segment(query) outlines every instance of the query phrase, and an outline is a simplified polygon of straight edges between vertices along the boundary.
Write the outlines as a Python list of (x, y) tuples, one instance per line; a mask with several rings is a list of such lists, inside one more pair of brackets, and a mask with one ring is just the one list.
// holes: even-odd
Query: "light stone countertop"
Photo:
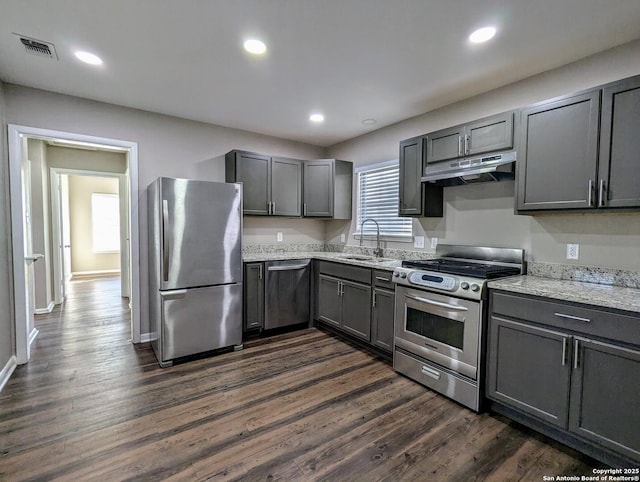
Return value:
[(640, 289), (576, 281), (546, 278), (529, 275), (523, 275), (493, 280), (488, 283), (489, 288), (524, 294), (539, 296), (559, 300), (627, 311), (640, 314)]
[(402, 261), (388, 258), (381, 258), (377, 259), (371, 256), (367, 256), (368, 259), (348, 259), (351, 257), (361, 257), (357, 254), (330, 252), (284, 252), (282, 253), (267, 253), (243, 254), (243, 262), (253, 262), (300, 259), (316, 259), (330, 261), (336, 261), (341, 263), (363, 267), (388, 271), (392, 271), (397, 267), (401, 266)]

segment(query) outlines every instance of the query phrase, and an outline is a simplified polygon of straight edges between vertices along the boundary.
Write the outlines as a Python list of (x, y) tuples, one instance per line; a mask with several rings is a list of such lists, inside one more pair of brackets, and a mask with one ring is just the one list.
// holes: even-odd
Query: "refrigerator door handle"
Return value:
[(169, 278), (169, 271), (168, 267), (169, 261), (169, 240), (167, 234), (167, 229), (169, 221), (168, 202), (167, 200), (162, 200), (162, 213), (163, 217), (162, 232), (163, 260), (163, 279), (166, 283)]
[(181, 290), (160, 291), (160, 294), (161, 298), (165, 300), (170, 299), (180, 299), (185, 297), (187, 293), (187, 289), (179, 289)]

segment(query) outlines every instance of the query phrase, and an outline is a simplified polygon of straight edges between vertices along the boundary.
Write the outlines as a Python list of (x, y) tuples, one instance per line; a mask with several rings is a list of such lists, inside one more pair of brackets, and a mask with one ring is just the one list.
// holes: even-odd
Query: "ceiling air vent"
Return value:
[(31, 54), (41, 57), (50, 58), (56, 60), (58, 59), (55, 49), (53, 44), (16, 34), (19, 38), (26, 51)]

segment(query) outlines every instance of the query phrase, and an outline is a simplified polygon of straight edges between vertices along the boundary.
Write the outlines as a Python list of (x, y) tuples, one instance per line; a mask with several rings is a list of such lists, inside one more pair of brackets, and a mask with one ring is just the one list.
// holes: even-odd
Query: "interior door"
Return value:
[(161, 185), (161, 273), (162, 279), (161, 290), (166, 290), (242, 282), (241, 240), (242, 212), (241, 185), (181, 179), (161, 178)]
[(61, 234), (62, 264), (62, 299), (64, 299), (68, 290), (68, 284), (72, 277), (71, 260), (71, 230), (70, 223), (69, 192), (68, 175), (60, 175), (60, 184)]

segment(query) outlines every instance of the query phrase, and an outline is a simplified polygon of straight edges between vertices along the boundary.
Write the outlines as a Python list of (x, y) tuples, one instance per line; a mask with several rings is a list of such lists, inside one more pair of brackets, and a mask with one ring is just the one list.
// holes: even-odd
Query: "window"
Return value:
[(97, 253), (116, 252), (120, 252), (120, 225), (119, 202), (119, 194), (92, 193), (91, 197), (92, 221), (92, 239), (93, 251)]
[[(370, 166), (358, 172), (358, 197), (357, 220), (357, 233), (360, 234), (362, 221), (370, 218), (376, 220), (380, 227), (380, 236), (410, 239), (412, 235), (412, 219), (398, 217), (399, 193), (399, 162), (396, 160), (374, 166)], [(370, 222), (363, 227), (365, 236), (376, 234), (376, 225)]]

